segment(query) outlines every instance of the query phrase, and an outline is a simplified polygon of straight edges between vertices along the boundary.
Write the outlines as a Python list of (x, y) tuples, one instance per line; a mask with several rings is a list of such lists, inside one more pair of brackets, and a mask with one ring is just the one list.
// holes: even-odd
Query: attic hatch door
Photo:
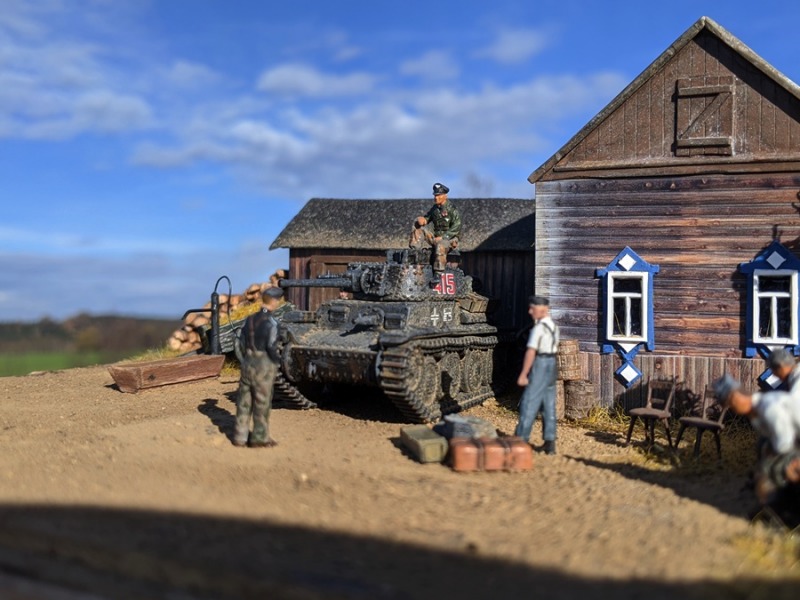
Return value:
[(730, 76), (712, 77), (679, 78), (676, 83), (676, 129), (675, 152), (676, 156), (718, 155), (719, 156), (732, 155), (734, 88), (734, 78)]

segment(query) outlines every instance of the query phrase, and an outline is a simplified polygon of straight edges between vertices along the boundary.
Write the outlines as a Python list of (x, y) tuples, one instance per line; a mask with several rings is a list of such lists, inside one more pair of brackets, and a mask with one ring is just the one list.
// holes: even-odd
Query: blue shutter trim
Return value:
[[(800, 271), (800, 260), (790, 251), (778, 241), (774, 240), (751, 261), (738, 264), (739, 271), (747, 277), (747, 314), (745, 326), (746, 332), (745, 348), (744, 352), (745, 356), (751, 358), (760, 355), (766, 359), (772, 351), (767, 345), (754, 343), (753, 319), (754, 303), (754, 271), (759, 270), (789, 270)], [(766, 380), (772, 372), (768, 369), (759, 377), (759, 381), (768, 387)], [(784, 260), (776, 267), (769, 259), (776, 254)], [(797, 356), (800, 352), (800, 345), (791, 346), (784, 346)], [(800, 323), (800, 313), (794, 316)]]
[[(660, 269), (658, 265), (652, 265), (643, 259), (627, 245), (606, 267), (596, 269), (596, 277), (600, 278), (601, 291), (603, 302), (603, 310), (600, 316), (602, 320), (600, 345), (602, 353), (611, 353), (616, 351), (622, 359), (622, 364), (615, 372), (615, 376), (619, 382), (627, 388), (631, 387), (642, 375), (634, 363), (634, 359), (643, 345), (649, 351), (653, 351), (655, 346), (654, 339), (654, 310), (653, 293), (654, 275), (658, 273)], [(645, 272), (651, 274), (647, 279), (647, 334), (645, 342), (637, 344), (629, 350), (622, 348), (617, 340), (610, 340), (606, 338), (606, 327), (608, 311), (614, 308), (607, 306), (609, 272)]]

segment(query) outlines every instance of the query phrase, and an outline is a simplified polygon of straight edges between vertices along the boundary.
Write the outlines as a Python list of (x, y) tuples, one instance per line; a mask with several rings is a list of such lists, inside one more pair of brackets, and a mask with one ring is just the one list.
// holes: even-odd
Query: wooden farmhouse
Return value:
[(800, 351), (798, 285), (800, 231), (800, 89), (722, 27), (706, 17), (699, 19), (606, 107), (528, 178), (536, 186), (535, 291), (550, 297), (555, 318), (562, 328), (562, 337), (579, 340), (585, 376), (597, 385), (602, 406), (632, 398), (634, 390), (650, 377), (674, 377), (697, 393), (726, 371), (743, 382), (745, 389), (773, 383), (763, 359), (775, 346)]
[[(366, 261), (370, 262), (385, 261), (387, 249), (407, 248), (414, 219), (428, 210), (433, 203), (432, 197), (427, 199), (379, 200), (330, 199), (311, 199), (288, 224), (271, 245), (270, 249), (288, 248), (290, 252), (290, 278), (314, 278), (320, 275), (343, 273), (350, 262)], [(499, 302), (494, 316), (496, 325), (513, 330), (524, 327), (527, 317), (527, 296), (533, 293), (534, 259), (534, 204), (532, 200), (492, 198), (488, 199), (450, 199), (462, 215), (463, 228), (460, 240), (461, 266), (465, 273), (473, 277), (475, 290)], [(315, 311), (322, 301), (334, 298), (339, 291), (335, 289), (294, 287), (289, 290), (288, 299), (302, 309)]]

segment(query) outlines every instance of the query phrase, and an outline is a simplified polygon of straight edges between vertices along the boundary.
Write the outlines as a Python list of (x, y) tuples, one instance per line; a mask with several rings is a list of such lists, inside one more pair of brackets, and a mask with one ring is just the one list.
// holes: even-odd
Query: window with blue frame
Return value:
[(768, 344), (793, 345), (798, 344), (798, 325), (797, 320), (798, 294), (797, 271), (783, 270), (768, 271), (756, 269), (753, 276), (753, 286), (752, 329), (754, 333), (753, 342), (758, 343)]
[(609, 272), (607, 284), (607, 306), (606, 339), (619, 342), (646, 342), (648, 329), (648, 272)]
[(747, 276), (747, 309), (745, 355), (751, 357), (759, 355), (767, 356), (771, 350), (777, 347), (788, 347), (796, 352), (800, 341), (799, 329), (800, 319), (800, 294), (798, 290), (798, 273), (800, 269), (800, 262), (791, 251), (775, 240), (751, 261), (739, 264), (739, 270)]
[(601, 330), (601, 351), (605, 353), (618, 352), (623, 364), (615, 371), (616, 378), (627, 387), (632, 385), (643, 375), (633, 362), (641, 347), (650, 351), (654, 350), (654, 335), (653, 278), (659, 271), (659, 266), (650, 264), (639, 256), (627, 245), (607, 266), (596, 270), (596, 276), (601, 279), (603, 304), (601, 318), (605, 325)]

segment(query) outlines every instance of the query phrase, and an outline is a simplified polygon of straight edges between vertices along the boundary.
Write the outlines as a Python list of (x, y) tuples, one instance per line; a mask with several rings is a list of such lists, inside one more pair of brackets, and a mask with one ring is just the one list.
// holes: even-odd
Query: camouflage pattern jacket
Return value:
[(434, 204), (424, 217), (429, 223), (433, 223), (434, 235), (447, 240), (460, 237), (462, 223), (460, 213), (448, 200), (441, 206)]

